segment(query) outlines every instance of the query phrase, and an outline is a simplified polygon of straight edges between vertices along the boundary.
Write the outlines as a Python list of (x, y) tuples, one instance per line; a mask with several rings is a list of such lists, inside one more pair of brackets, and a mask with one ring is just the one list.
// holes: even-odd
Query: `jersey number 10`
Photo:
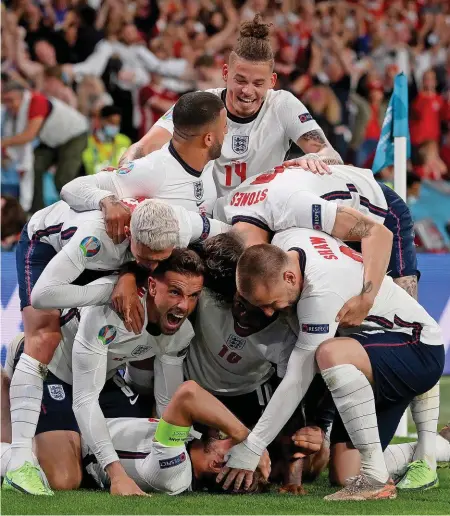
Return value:
[(239, 362), (242, 358), (241, 356), (236, 353), (232, 351), (230, 352), (229, 348), (224, 344), (222, 348), (218, 354), (220, 357), (224, 358), (231, 364), (235, 364)]
[(233, 174), (240, 178), (240, 184), (246, 180), (247, 166), (246, 162), (237, 162), (230, 165), (225, 165), (225, 172), (226, 176), (225, 185), (228, 186), (233, 186)]

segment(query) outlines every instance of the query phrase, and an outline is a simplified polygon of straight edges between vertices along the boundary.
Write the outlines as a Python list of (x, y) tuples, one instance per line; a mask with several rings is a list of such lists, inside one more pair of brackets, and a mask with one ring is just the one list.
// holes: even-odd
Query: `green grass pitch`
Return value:
[[(450, 469), (439, 469), (440, 487), (426, 492), (408, 493), (399, 493), (397, 500), (373, 502), (324, 502), (323, 497), (333, 491), (329, 486), (325, 475), (314, 484), (306, 485), (307, 495), (300, 497), (273, 493), (260, 495), (213, 495), (197, 493), (190, 493), (173, 497), (155, 494), (148, 498), (126, 498), (114, 497), (102, 492), (77, 491), (65, 493), (58, 493), (53, 497), (32, 497), (20, 494), (2, 493), (1, 500), (1, 513), (14, 515), (39, 514), (57, 515), (61, 514), (92, 515), (170, 514), (185, 515), (205, 514), (212, 515), (239, 514), (253, 514), (257, 515), (270, 514), (285, 515), (290, 514), (339, 515), (398, 515), (450, 515)], [(441, 380), (441, 426), (450, 421), (450, 376)]]

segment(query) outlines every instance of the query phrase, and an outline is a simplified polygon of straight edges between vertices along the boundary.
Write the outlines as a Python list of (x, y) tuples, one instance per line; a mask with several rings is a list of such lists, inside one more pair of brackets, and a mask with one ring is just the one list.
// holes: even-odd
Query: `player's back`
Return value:
[[(369, 216), (382, 224), (387, 214), (387, 203), (380, 185), (376, 182), (370, 170), (344, 165), (331, 166), (331, 175), (323, 175), (315, 174), (297, 167), (284, 168), (280, 166), (268, 172), (247, 180), (233, 191), (228, 197), (224, 207), (225, 219), (229, 224), (253, 219), (266, 225), (268, 229), (273, 231), (286, 229), (295, 226), (298, 211), (305, 208), (309, 193), (322, 199), (351, 207)], [(320, 217), (320, 213), (310, 209), (306, 210), (309, 215), (304, 227), (314, 228), (316, 224), (315, 217)], [(311, 206), (314, 202), (314, 197), (311, 197)]]
[(252, 391), (269, 379), (274, 372), (272, 364), (277, 364), (278, 376), (283, 376), (287, 362), (296, 340), (295, 335), (281, 318), (273, 322), (262, 330), (248, 336), (242, 337), (237, 333), (231, 308), (218, 305), (213, 295), (204, 289), (199, 301), (195, 325), (195, 336), (189, 349), (185, 365), (186, 377), (194, 380), (207, 390), (216, 394), (233, 396), (245, 394)]
[[(300, 299), (320, 297), (326, 302), (327, 296), (334, 294), (342, 298), (342, 305), (352, 297), (358, 295), (362, 291), (364, 270), (362, 256), (337, 239), (319, 231), (292, 228), (276, 234), (272, 242), (286, 251), (297, 250), (303, 258), (304, 284)], [(368, 316), (363, 323), (361, 328), (352, 328), (348, 330), (338, 330), (343, 334), (350, 334), (362, 329), (371, 329), (381, 328), (411, 334), (411, 344), (419, 340), (426, 344), (442, 345), (442, 336), (438, 325), (422, 306), (400, 287), (394, 283), (391, 277), (386, 276)]]

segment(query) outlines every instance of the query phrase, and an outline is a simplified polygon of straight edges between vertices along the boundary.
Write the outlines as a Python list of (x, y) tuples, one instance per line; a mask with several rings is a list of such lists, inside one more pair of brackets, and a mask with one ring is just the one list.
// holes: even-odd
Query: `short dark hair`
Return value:
[(182, 95), (173, 108), (173, 115), (174, 133), (184, 139), (188, 139), (195, 136), (199, 136), (198, 130), (216, 121), (219, 116), (221, 111), (225, 108), (224, 104), (218, 96), (209, 92), (193, 92)]
[(171, 256), (167, 259), (160, 262), (154, 271), (150, 275), (151, 277), (158, 278), (163, 277), (166, 272), (173, 272), (185, 275), (198, 276), (204, 276), (205, 268), (202, 260), (196, 252), (190, 249), (183, 249), (177, 248), (172, 251)]
[(113, 105), (106, 105), (101, 108), (100, 113), (99, 113), (101, 118), (105, 118), (109, 117), (113, 115), (122, 115), (122, 110), (120, 107)]
[(62, 69), (60, 65), (56, 65), (52, 66), (46, 66), (44, 69), (44, 76), (48, 78), (52, 77), (60, 79), (62, 78)]
[(232, 304), (236, 291), (236, 267), (239, 259), (245, 249), (244, 244), (239, 235), (233, 231), (220, 234), (205, 241), (197, 247), (197, 251), (203, 259), (205, 266), (205, 277), (204, 281), (205, 285), (214, 295), (218, 304)]
[(242, 23), (240, 27), (240, 31), (237, 43), (231, 53), (242, 59), (254, 62), (269, 62), (274, 63), (274, 55), (269, 36), (270, 28), (270, 24), (264, 24), (260, 14), (256, 14), (253, 20)]
[(13, 235), (19, 234), (27, 221), (27, 217), (25, 212), (17, 199), (9, 195), (2, 195), (1, 197), (4, 202), (4, 205), (1, 210), (1, 238), (3, 239)]
[(281, 269), (288, 261), (286, 254), (283, 250), (276, 246), (264, 243), (252, 246), (247, 248), (240, 258), (237, 265), (237, 276), (239, 279), (240, 290), (242, 294), (248, 294), (252, 292), (254, 285), (260, 282), (267, 282), (277, 277)]

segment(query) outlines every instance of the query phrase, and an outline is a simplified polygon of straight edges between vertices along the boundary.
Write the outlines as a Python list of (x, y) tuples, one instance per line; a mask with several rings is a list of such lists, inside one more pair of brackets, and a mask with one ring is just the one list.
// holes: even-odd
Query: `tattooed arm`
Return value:
[(119, 162), (119, 166), (122, 166), (127, 163), (134, 160), (145, 156), (156, 150), (162, 148), (165, 144), (169, 142), (172, 136), (168, 130), (155, 124), (139, 141), (129, 147), (129, 148), (122, 156)]
[(412, 297), (416, 300), (418, 299), (418, 281), (417, 276), (407, 276), (396, 278), (395, 277), (394, 282), (404, 290)]
[(343, 161), (339, 154), (333, 148), (322, 131), (316, 130), (312, 130), (302, 135), (297, 142), (297, 144), (305, 154), (315, 154), (328, 164), (330, 165), (339, 164), (343, 164)]
[[(334, 225), (331, 235), (345, 241), (361, 241), (362, 255), (364, 267), (363, 289), (357, 299), (350, 300), (338, 314), (339, 321), (345, 317), (345, 325), (358, 326), (368, 313), (380, 288), (387, 271), (392, 248), (393, 235), (385, 226), (376, 222), (350, 207), (338, 206)], [(346, 315), (351, 308), (355, 313)]]

